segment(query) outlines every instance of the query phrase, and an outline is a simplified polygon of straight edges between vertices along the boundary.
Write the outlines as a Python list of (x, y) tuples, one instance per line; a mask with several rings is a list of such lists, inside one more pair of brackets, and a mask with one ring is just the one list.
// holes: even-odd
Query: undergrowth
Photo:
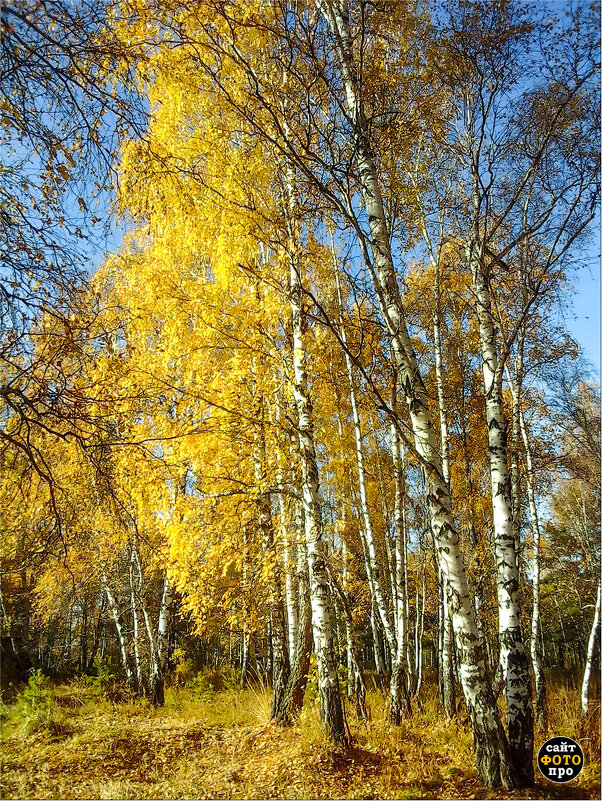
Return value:
[(17, 695), (11, 706), (3, 705), (2, 714), (2, 721), (3, 729), (10, 728), (20, 738), (27, 738), (37, 734), (50, 737), (61, 737), (71, 733), (72, 727), (67, 717), (55, 702), (55, 696), (47, 678), (38, 670), (32, 670), (27, 685)]
[(385, 697), (375, 689), (366, 695), (371, 718), (366, 724), (356, 720), (350, 703), (345, 708), (353, 742), (346, 750), (324, 739), (317, 700), (310, 692), (300, 717), (293, 726), (282, 729), (269, 723), (271, 699), (269, 689), (259, 683), (240, 690), (237, 676), (226, 674), (220, 680), (209, 673), (186, 676), (186, 685), (167, 688), (165, 707), (157, 710), (144, 701), (113, 701), (98, 696), (94, 685), (81, 680), (51, 688), (42, 675), (34, 674), (13, 705), (4, 709), (3, 798), (225, 798), (583, 798), (599, 798), (599, 704), (592, 702), (592, 711), (584, 719), (579, 713), (578, 692), (565, 686), (551, 686), (548, 731), (536, 734), (536, 751), (546, 738), (562, 733), (580, 741), (585, 753), (586, 764), (578, 780), (558, 787), (538, 776), (535, 788), (513, 792), (486, 790), (475, 776), (472, 737), (465, 715), (450, 721), (442, 714), (435, 685), (427, 682), (422, 695), (422, 707), (398, 728), (388, 724)]

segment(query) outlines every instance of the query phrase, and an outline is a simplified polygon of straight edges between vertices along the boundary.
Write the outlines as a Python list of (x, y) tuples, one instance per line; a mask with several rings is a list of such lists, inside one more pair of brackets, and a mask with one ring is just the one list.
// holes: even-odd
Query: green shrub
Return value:
[(238, 687), (240, 679), (237, 673), (234, 669), (227, 667), (217, 667), (209, 668), (207, 667), (197, 673), (198, 674), (186, 683), (186, 687), (192, 689), (200, 695), (206, 697), (224, 690)]
[(192, 659), (188, 658), (183, 648), (175, 648), (172, 658), (175, 665), (171, 677), (173, 685), (177, 687), (188, 687), (195, 678), (193, 663)]
[(32, 670), (28, 683), (21, 693), (17, 696), (16, 705), (19, 713), (22, 718), (26, 718), (43, 717), (49, 714), (53, 701), (53, 693), (49, 685), (48, 679), (45, 677), (40, 669)]
[(93, 661), (93, 674), (86, 677), (86, 684), (94, 697), (99, 698), (106, 694), (110, 686), (114, 684), (117, 678), (110, 656), (103, 658), (98, 654)]
[(61, 710), (57, 709), (54, 702), (54, 694), (47, 679), (40, 669), (32, 670), (26, 687), (17, 695), (14, 705), (5, 710), (7, 719), (16, 725), (21, 734), (28, 736), (40, 732), (49, 734), (53, 736), (64, 736), (71, 733), (72, 729)]

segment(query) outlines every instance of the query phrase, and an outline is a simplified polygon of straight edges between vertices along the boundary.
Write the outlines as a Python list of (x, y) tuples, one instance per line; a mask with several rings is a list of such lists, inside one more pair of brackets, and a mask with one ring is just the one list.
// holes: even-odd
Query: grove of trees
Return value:
[[(16, 681), (32, 666), (61, 678), (91, 671), (110, 656), (133, 693), (163, 704), (165, 684), (183, 653), (199, 666), (226, 664), (238, 670), (242, 684), (263, 676), (273, 689), (273, 721), (286, 726), (301, 711), (308, 676), (315, 669), (324, 730), (344, 747), (350, 741), (344, 704), (366, 719), (366, 677), (373, 674), (386, 696), (391, 725), (419, 713), (425, 674), (436, 673), (442, 709), (450, 718), (465, 708), (473, 733), (477, 774), (486, 786), (532, 786), (534, 737), (546, 728), (546, 673), (553, 667), (579, 674), (585, 714), (600, 644), (600, 392), (560, 316), (579, 266), (588, 260), (599, 208), (599, 8), (596, 4), (465, 0), (374, 2), (370, 0), (39, 0), (13, 0), (2, 7), (2, 253), (0, 369), (1, 424), (2, 646), (5, 675)], [(116, 219), (122, 233), (118, 246), (98, 263), (97, 249)]]

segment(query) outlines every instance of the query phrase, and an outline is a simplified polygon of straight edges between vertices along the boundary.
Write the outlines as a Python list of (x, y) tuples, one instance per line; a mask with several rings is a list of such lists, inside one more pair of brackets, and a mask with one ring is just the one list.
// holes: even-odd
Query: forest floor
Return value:
[(375, 691), (368, 693), (372, 720), (360, 725), (348, 711), (349, 726), (355, 742), (346, 751), (327, 742), (322, 734), (316, 702), (309, 699), (297, 724), (283, 730), (269, 723), (269, 693), (264, 690), (226, 689), (207, 696), (190, 689), (167, 691), (165, 708), (154, 709), (145, 703), (121, 703), (91, 698), (80, 682), (55, 687), (43, 726), (18, 717), (5, 706), (3, 726), (1, 798), (10, 799), (371, 799), (600, 798), (600, 705), (596, 701), (587, 719), (578, 715), (578, 693), (560, 685), (551, 687), (549, 731), (536, 735), (536, 750), (550, 736), (565, 735), (579, 740), (585, 754), (585, 766), (579, 777), (569, 784), (553, 784), (537, 773), (534, 788), (512, 792), (485, 789), (475, 776), (471, 736), (465, 717), (447, 721), (438, 705), (435, 687), (426, 685), (422, 710), (398, 728), (386, 723), (384, 697)]

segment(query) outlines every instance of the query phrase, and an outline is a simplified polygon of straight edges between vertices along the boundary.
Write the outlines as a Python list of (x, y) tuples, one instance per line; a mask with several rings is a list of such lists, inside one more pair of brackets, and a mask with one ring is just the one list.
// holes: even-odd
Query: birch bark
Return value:
[[(395, 558), (396, 612), (395, 620), (396, 624), (397, 650), (394, 656), (390, 690), (390, 705), (389, 716), (390, 722), (399, 725), (402, 719), (410, 715), (412, 711), (408, 686), (407, 639), (408, 622), (407, 618), (406, 545), (405, 496), (405, 474), (403, 461), (402, 448), (397, 430), (394, 425), (391, 425), (391, 443), (394, 474), (395, 497), (394, 502)], [(395, 409), (395, 381), (394, 379), (392, 403)]]
[(305, 542), (305, 519), (302, 502), (298, 502), (297, 507), (297, 534), (296, 555), (297, 585), (298, 589), (297, 634), (294, 653), (291, 663), (289, 679), (281, 713), (278, 719), (281, 723), (290, 723), (302, 708), (307, 680), (312, 646), (312, 630), (311, 603), (307, 554)]
[(597, 598), (594, 617), (589, 637), (587, 654), (581, 692), (581, 710), (583, 715), (587, 714), (589, 710), (589, 687), (591, 676), (596, 641), (600, 642), (600, 622), (601, 600), (601, 586), (599, 582), (597, 593)]
[(519, 410), (519, 424), (525, 450), (525, 458), (527, 489), (533, 540), (532, 577), (533, 603), (531, 625), (531, 641), (530, 646), (535, 682), (538, 727), (542, 730), (546, 728), (547, 712), (546, 689), (541, 648), (540, 603), (540, 528), (535, 496), (534, 475), (530, 442), (522, 410)]
[[(441, 317), (440, 260), (431, 255), (431, 260), (434, 270), (434, 292), (433, 339), (435, 355), (435, 373), (439, 414), (442, 470), (444, 479), (448, 486), (451, 495), (449, 456), (449, 440), (447, 414), (443, 381), (443, 365)], [(443, 627), (442, 636), (441, 663), (442, 679), (441, 683), (444, 709), (449, 718), (453, 717), (456, 712), (455, 693), (453, 675), (453, 634), (447, 583), (445, 576), (439, 569), (441, 598), (442, 596), (441, 622)], [(425, 227), (425, 235), (431, 253), (430, 240)]]
[(531, 570), (532, 574), (532, 607), (530, 649), (535, 682), (536, 706), (537, 723), (540, 730), (545, 730), (547, 717), (546, 688), (541, 649), (540, 621), (540, 529), (538, 513), (535, 498), (535, 490), (533, 464), (529, 434), (521, 407), (520, 388), (522, 368), (518, 366), (515, 385), (508, 374), (508, 381), (516, 409), (517, 424), (523, 444), (525, 463), (525, 473), (529, 511), (533, 541)]
[(155, 646), (152, 650), (152, 661), (150, 683), (150, 690), (151, 702), (156, 706), (164, 706), (165, 701), (164, 692), (164, 683), (167, 664), (169, 624), (170, 623), (173, 600), (170, 583), (167, 574), (164, 578), (162, 595), (160, 605)]
[[(293, 565), (293, 548), (287, 520), (283, 487), (283, 456), (279, 447), (277, 453), (277, 481), (279, 489), (278, 498), (280, 536), (282, 541), (283, 555), (283, 563), (285, 579), (286, 616), (288, 631), (288, 643), (289, 663), (293, 662), (298, 632), (298, 612), (297, 589), (295, 582), (295, 571)], [(276, 420), (279, 421), (281, 417), (280, 401), (276, 400)]]
[[(388, 604), (384, 591), (380, 561), (377, 550), (372, 520), (368, 503), (361, 424), (357, 403), (351, 358), (345, 347), (344, 354), (348, 380), (355, 439), (359, 497), (363, 524), (363, 529), (368, 555), (371, 580), (370, 584), (379, 618), (383, 627), (391, 653), (395, 654), (397, 650), (396, 638)], [(333, 253), (339, 306), (339, 319), (341, 315), (341, 308), (342, 302), (340, 284), (335, 258)], [(344, 327), (340, 325), (340, 334), (344, 347), (347, 343)]]
[(127, 680), (131, 687), (133, 680), (133, 675), (129, 661), (128, 656), (127, 642), (124, 630), (121, 624), (121, 615), (117, 603), (113, 594), (109, 587), (105, 576), (103, 574), (103, 580), (105, 592), (109, 606), (115, 624), (120, 650), (121, 661), (126, 674)]
[(428, 502), (439, 560), (448, 581), (452, 598), (454, 629), (461, 660), (461, 677), (472, 721), (478, 774), (485, 784), (492, 786), (504, 784), (512, 787), (518, 780), (508, 759), (508, 745), (486, 672), (483, 643), (478, 634), (472, 601), (460, 552), (458, 534), (454, 525), (448, 488), (442, 473), (441, 456), (436, 443), (427, 395), (409, 334), (393, 265), (388, 227), (366, 120), (356, 83), (357, 67), (354, 61), (347, 0), (319, 0), (319, 7), (333, 34), (335, 51), (340, 65), (348, 112), (352, 126), (361, 193), (367, 214), (373, 263), (369, 265), (390, 339), (393, 361), (400, 374), (402, 388), (407, 400), (417, 453), (428, 467)]
[(351, 664), (352, 686), (352, 694), (355, 700), (356, 708), (356, 713), (359, 720), (368, 720), (368, 714), (366, 704), (366, 689), (364, 680), (358, 657), (358, 648), (356, 640), (353, 635), (353, 623), (351, 610), (347, 596), (338, 580), (335, 571), (329, 568), (329, 573), (331, 582), (341, 602), (345, 619), (348, 635), (347, 644), (348, 650), (347, 654), (350, 666)]
[(305, 538), (308, 562), (314, 648), (318, 667), (318, 685), (322, 717), (327, 732), (337, 741), (347, 742), (337, 671), (336, 656), (334, 646), (327, 573), (324, 556), (323, 530), (321, 504), (319, 496), (319, 476), (314, 438), (313, 411), (308, 384), (304, 332), (305, 320), (301, 271), (297, 250), (299, 238), (296, 223), (296, 207), (294, 191), (294, 179), (289, 170), (288, 180), (289, 272), (290, 305), (293, 337), (293, 362), (294, 374), (293, 393), (297, 412), (301, 462), (302, 492), (305, 521)]
[(522, 786), (533, 784), (533, 714), (528, 663), (521, 633), (519, 603), (519, 581), (511, 490), (511, 479), (508, 466), (507, 427), (502, 398), (502, 365), (498, 363), (495, 328), (492, 313), (488, 274), (482, 250), (475, 237), (468, 249), (468, 255), (479, 330), (487, 424), (494, 533), (494, 549), (497, 573), (497, 591), (500, 653), (499, 657), (507, 704), (508, 738), (511, 758)]
[(137, 602), (134, 573), (133, 554), (132, 553), (130, 560), (129, 576), (130, 580), (131, 614), (132, 612), (132, 633), (133, 653), (137, 688), (136, 689), (137, 693), (141, 693), (143, 688), (143, 681), (139, 647), (139, 631)]
[(450, 719), (456, 715), (456, 703), (453, 670), (453, 637), (452, 622), (450, 616), (449, 602), (446, 578), (441, 574), (440, 584), (442, 597), (442, 622), (443, 626), (442, 637), (442, 666), (443, 704), (447, 715)]

